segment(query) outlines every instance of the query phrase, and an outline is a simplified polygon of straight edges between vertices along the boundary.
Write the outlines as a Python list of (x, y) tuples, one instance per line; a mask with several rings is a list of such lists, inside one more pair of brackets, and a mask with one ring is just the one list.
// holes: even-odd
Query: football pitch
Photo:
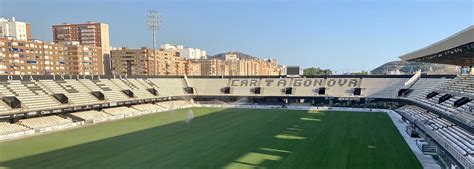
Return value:
[(159, 168), (167, 169), (182, 168), (308, 168), (340, 169), (346, 168), (375, 169), (414, 169), (422, 167), (386, 114), (373, 112), (346, 112), (286, 110), (236, 109), (200, 108), (191, 108), (153, 114), (74, 129), (15, 140), (0, 143), (0, 167), (11, 168)]

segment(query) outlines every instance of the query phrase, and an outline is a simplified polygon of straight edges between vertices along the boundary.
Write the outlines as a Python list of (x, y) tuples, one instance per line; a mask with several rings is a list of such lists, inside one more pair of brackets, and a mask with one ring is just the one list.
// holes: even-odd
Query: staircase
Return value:
[(65, 119), (70, 119), (74, 122), (82, 121), (86, 121), (84, 119), (74, 116), (70, 114), (57, 114), (57, 116), (58, 116)]
[(421, 151), (422, 149), (423, 154), (428, 155), (437, 155), (436, 151), (436, 147), (426, 144), (425, 144), (421, 146)]
[(416, 144), (418, 147), (423, 153), (423, 154), (428, 155), (437, 155), (436, 151), (436, 147), (435, 146), (431, 146), (429, 143), (424, 140), (420, 139), (422, 140), (418, 140), (417, 139)]

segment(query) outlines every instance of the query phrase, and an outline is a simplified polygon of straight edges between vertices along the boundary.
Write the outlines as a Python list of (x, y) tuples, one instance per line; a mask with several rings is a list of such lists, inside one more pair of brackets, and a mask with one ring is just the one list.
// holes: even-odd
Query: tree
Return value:
[(329, 69), (321, 69), (318, 67), (309, 67), (311, 68), (307, 68), (303, 70), (303, 75), (306, 76), (325, 75), (331, 75), (333, 74), (331, 70)]
[(361, 72), (357, 72), (349, 73), (352, 75), (367, 75), (370, 73), (368, 71), (362, 70)]

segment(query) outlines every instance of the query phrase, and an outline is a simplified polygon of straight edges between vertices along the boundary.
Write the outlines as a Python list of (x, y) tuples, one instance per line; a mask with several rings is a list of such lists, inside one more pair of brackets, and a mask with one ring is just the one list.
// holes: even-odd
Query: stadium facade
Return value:
[[(217, 104), (222, 103), (235, 104), (270, 105), (275, 107), (284, 108), (290, 105), (362, 107), (367, 108), (383, 108), (396, 110), (410, 125), (406, 128), (413, 136), (417, 135), (423, 137), (441, 158), (444, 164), (451, 167), (466, 168), (474, 168), (474, 75), (429, 75), (418, 73), (414, 75), (339, 75), (291, 78), (282, 76), (208, 77), (198, 76), (194, 77), (180, 76), (169, 77), (133, 76), (91, 76), (87, 75), (55, 76), (37, 76), (33, 75), (17, 76), (0, 76), (0, 95), (3, 101), (0, 105), (1, 118), (0, 133), (2, 139), (9, 139), (42, 132), (118, 118), (133, 116), (143, 113), (207, 104)], [(462, 66), (467, 74), (472, 74), (474, 41), (474, 26), (455, 35), (418, 51), (402, 56), (401, 60), (435, 63), (452, 64)]]

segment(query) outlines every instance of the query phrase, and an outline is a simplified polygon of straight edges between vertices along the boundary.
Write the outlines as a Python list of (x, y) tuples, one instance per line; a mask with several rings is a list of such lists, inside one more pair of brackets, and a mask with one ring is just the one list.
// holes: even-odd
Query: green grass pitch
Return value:
[[(180, 168), (300, 168), (308, 169), (313, 168), (336, 169), (350, 168), (371, 169), (414, 169), (422, 167), (387, 115), (383, 113), (367, 112), (323, 112), (291, 110), (224, 109), (210, 108), (192, 108), (154, 114), (53, 133), (0, 143), (0, 166), (8, 168), (159, 168), (167, 169)], [(190, 109), (194, 114), (194, 119), (186, 122)]]

